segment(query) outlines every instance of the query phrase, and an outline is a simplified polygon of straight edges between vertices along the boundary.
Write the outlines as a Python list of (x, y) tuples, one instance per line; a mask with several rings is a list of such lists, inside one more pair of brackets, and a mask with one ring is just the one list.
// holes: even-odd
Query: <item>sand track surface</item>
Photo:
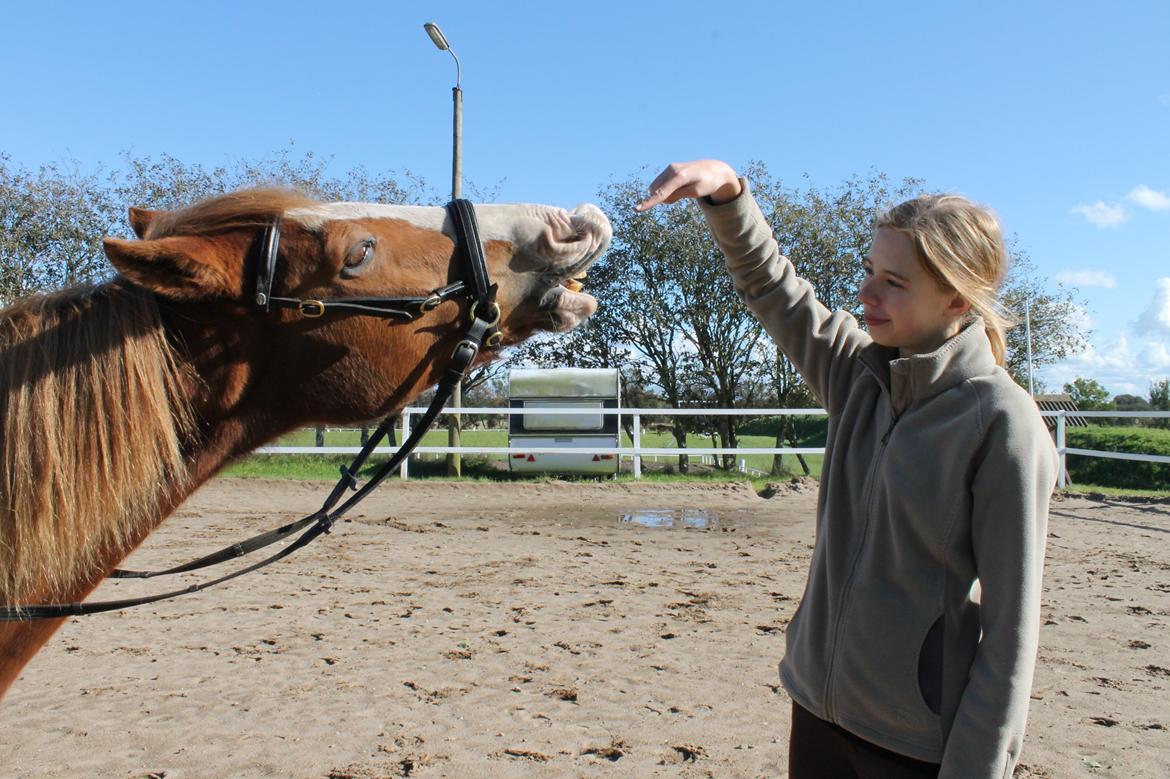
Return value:
[[(0, 705), (0, 774), (6, 777), (592, 777), (784, 777), (790, 702), (776, 678), (785, 629), (801, 595), (813, 537), (814, 485), (782, 485), (765, 499), (746, 486), (551, 483), (485, 484), (411, 481), (386, 484), (327, 536), (267, 570), (200, 594), (124, 612), (70, 620), (26, 669)], [(1170, 777), (1170, 505), (1077, 498), (1053, 501), (1040, 654), (1020, 777)], [(220, 479), (197, 492), (124, 565), (131, 568), (166, 567), (312, 512), (328, 492), (326, 484)], [(97, 597), (127, 597), (173, 585), (155, 582), (107, 582)]]

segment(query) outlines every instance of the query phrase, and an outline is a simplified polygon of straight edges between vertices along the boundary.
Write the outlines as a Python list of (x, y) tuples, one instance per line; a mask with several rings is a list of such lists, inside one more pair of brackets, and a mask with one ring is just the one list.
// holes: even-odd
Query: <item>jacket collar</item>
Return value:
[(997, 366), (986, 335), (983, 318), (976, 317), (958, 333), (932, 352), (903, 358), (898, 357), (896, 349), (871, 343), (862, 350), (860, 358), (863, 365), (873, 373), (888, 394), (895, 413), (899, 414), (915, 404), (924, 401), (971, 378), (991, 373)]

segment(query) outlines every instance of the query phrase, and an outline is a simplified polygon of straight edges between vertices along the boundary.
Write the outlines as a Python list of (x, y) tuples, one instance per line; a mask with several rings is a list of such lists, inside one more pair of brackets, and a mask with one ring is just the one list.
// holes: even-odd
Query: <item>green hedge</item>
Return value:
[[(1164, 464), (1074, 455), (1068, 455), (1067, 462), (1070, 478), (1074, 483), (1115, 487), (1158, 490), (1170, 489), (1170, 465)], [(1067, 428), (1066, 445), (1071, 448), (1164, 456), (1170, 456), (1170, 430), (1126, 427)]]

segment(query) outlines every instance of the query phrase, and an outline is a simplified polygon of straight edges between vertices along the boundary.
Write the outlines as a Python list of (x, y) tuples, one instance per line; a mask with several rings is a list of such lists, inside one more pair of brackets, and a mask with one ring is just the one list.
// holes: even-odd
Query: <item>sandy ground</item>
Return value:
[[(763, 499), (746, 486), (587, 485), (563, 483), (461, 484), (414, 482), (386, 484), (334, 533), (274, 567), (209, 592), (126, 612), (71, 620), (25, 671), (0, 706), (0, 774), (6, 777), (590, 777), (784, 777), (790, 704), (775, 674), (787, 622), (802, 590), (812, 537), (815, 494), (800, 486)], [(1029, 732), (1017, 777), (1170, 777), (1170, 505), (1064, 498), (1053, 502), (1040, 656)], [(168, 565), (310, 512), (328, 491), (325, 484), (218, 480), (197, 493), (127, 562), (127, 568)], [(127, 597), (156, 583), (106, 584), (98, 595)], [(673, 521), (630, 522), (622, 515), (657, 509)]]

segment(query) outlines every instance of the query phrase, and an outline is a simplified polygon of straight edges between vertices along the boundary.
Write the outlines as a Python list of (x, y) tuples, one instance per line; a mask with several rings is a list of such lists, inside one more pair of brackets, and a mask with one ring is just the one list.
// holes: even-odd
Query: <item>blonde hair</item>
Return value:
[(917, 248), (919, 259), (923, 266), (944, 288), (953, 290), (971, 304), (971, 315), (981, 317), (997, 363), (1004, 366), (1006, 349), (1005, 333), (1012, 320), (998, 300), (998, 293), (1008, 268), (1009, 261), (998, 218), (987, 208), (955, 194), (930, 194), (911, 199), (886, 211), (878, 218), (876, 227), (896, 230), (908, 236)]

